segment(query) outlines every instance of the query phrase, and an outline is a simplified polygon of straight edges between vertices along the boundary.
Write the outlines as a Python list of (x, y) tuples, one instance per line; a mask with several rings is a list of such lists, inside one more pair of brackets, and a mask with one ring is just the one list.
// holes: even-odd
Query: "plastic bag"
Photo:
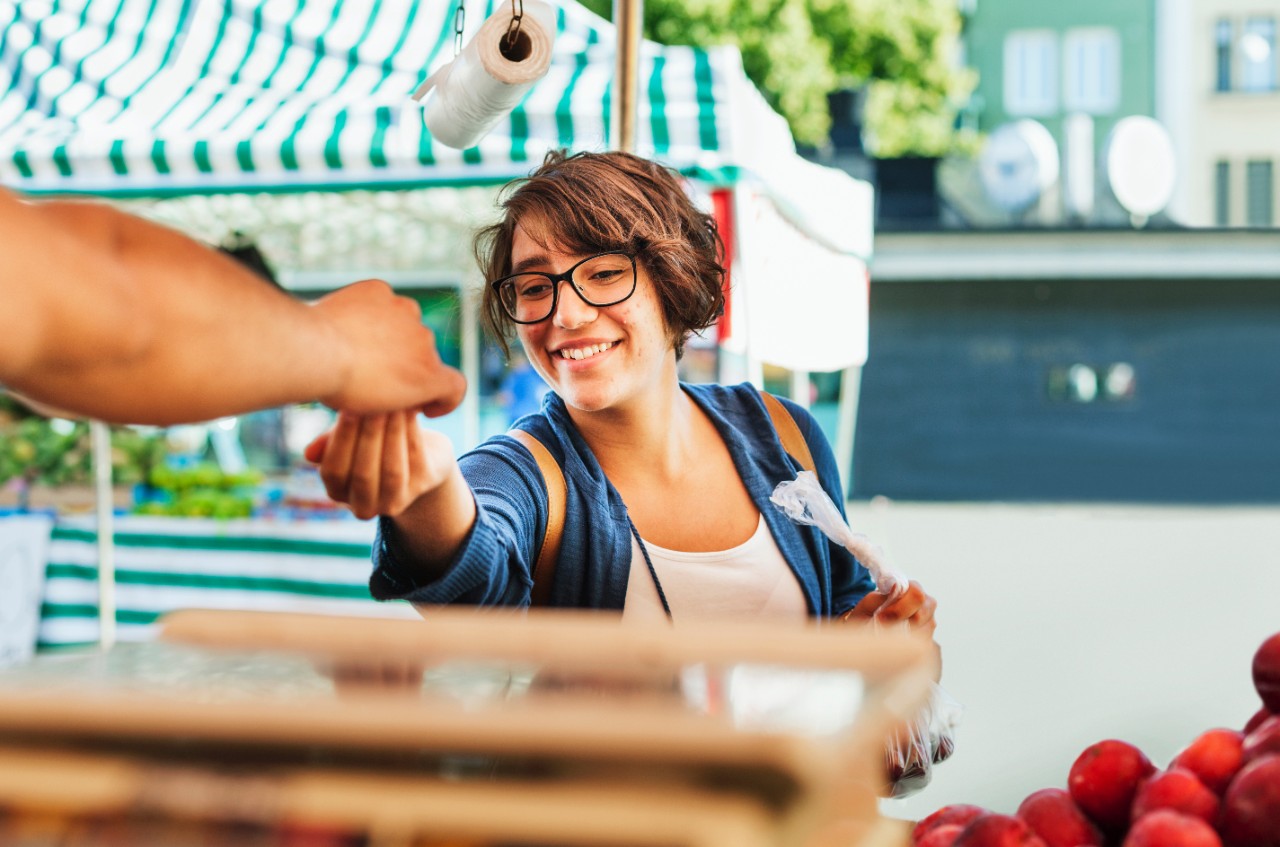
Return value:
[(770, 500), (794, 522), (817, 527), (830, 539), (849, 551), (867, 568), (875, 582), (877, 592), (887, 595), (886, 605), (904, 594), (908, 587), (908, 579), (885, 563), (883, 550), (865, 535), (853, 531), (844, 520), (840, 512), (823, 488), (813, 472), (801, 471), (795, 480), (780, 483), (773, 491)]
[(940, 686), (934, 683), (927, 703), (914, 718), (902, 726), (886, 741), (885, 760), (889, 783), (888, 796), (898, 798), (909, 796), (926, 787), (931, 779), (933, 765), (942, 762), (952, 754), (955, 744), (955, 731), (964, 708)]
[[(890, 796), (897, 798), (908, 796), (924, 788), (931, 779), (933, 765), (947, 759), (954, 750), (956, 728), (964, 708), (935, 682), (925, 706), (886, 740), (885, 754)], [(909, 580), (886, 562), (883, 550), (865, 535), (853, 531), (811, 471), (801, 471), (795, 480), (780, 483), (771, 495), (771, 501), (794, 522), (817, 527), (830, 539), (845, 548), (865, 566), (875, 582), (877, 591), (888, 598), (871, 617), (872, 625), (878, 625), (877, 613), (908, 591)]]

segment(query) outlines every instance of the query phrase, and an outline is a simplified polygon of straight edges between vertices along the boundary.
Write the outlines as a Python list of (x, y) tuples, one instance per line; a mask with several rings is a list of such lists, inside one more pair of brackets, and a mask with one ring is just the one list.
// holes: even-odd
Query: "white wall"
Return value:
[(1265, 637), (1280, 630), (1280, 509), (916, 504), (876, 502), (850, 504), (852, 524), (884, 545), (891, 560), (939, 598), (937, 637), (944, 651), (944, 687), (966, 707), (954, 757), (936, 770), (931, 785), (915, 797), (884, 803), (885, 814), (917, 820), (945, 803), (966, 802), (1011, 814), (1026, 794), (1048, 786), (1065, 787), (1070, 764), (1087, 745), (1107, 737), (1137, 743), (1159, 767), (1202, 730), (1217, 726), (1240, 727), (1259, 705), (1249, 674), (1253, 653)]

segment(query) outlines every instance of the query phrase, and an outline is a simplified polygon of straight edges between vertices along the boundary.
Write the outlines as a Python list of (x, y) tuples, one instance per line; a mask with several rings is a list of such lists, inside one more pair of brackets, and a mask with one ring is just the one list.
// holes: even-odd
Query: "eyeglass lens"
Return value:
[[(569, 271), (569, 279), (579, 296), (592, 306), (607, 306), (620, 302), (630, 296), (635, 286), (634, 264), (630, 256), (624, 253), (609, 253), (584, 260)], [(502, 305), (512, 319), (524, 323), (541, 321), (550, 316), (557, 300), (556, 290), (564, 276), (555, 277), (544, 273), (524, 273), (507, 277), (498, 288)]]

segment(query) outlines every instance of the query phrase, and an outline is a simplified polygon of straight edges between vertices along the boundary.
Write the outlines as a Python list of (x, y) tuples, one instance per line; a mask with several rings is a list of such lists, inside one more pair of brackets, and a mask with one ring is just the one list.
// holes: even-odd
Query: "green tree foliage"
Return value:
[[(150, 428), (112, 427), (110, 431), (112, 478), (115, 485), (144, 483), (152, 496), (134, 509), (141, 514), (198, 517), (234, 518), (251, 516), (253, 505), (252, 490), (264, 480), (261, 472), (251, 469), (235, 474), (225, 473), (215, 465), (206, 463), (179, 469), (166, 464), (167, 449), (163, 432)], [(93, 460), (89, 425), (82, 421), (50, 421), (0, 391), (0, 486), (20, 479), (19, 505), (25, 507), (30, 487), (88, 486), (93, 481)]]
[[(645, 36), (662, 43), (701, 46), (735, 44), (740, 48), (746, 73), (778, 111), (787, 118), (797, 142), (818, 146), (825, 142), (831, 123), (825, 95), (836, 89), (866, 87), (865, 123), (869, 145), (877, 156), (942, 155), (966, 143), (955, 129), (955, 113), (973, 88), (973, 74), (958, 65), (954, 53), (961, 25), (954, 0), (644, 0)], [(605, 17), (611, 16), (612, 0), (584, 0), (585, 5)]]
[[(50, 421), (0, 392), (0, 486), (17, 477), (29, 485), (86, 485), (91, 483), (93, 474), (90, 426), (84, 421)], [(145, 480), (151, 469), (163, 461), (165, 454), (164, 440), (159, 434), (122, 427), (112, 427), (110, 433), (113, 480), (116, 484), (133, 484)]]

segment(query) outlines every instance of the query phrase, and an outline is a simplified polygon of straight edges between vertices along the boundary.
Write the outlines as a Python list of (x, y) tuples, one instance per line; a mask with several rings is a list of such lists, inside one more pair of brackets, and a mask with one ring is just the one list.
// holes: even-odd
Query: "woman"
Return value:
[[(800, 467), (784, 450), (759, 394), (752, 386), (682, 385), (676, 370), (687, 334), (710, 327), (723, 308), (721, 245), (712, 219), (692, 205), (674, 173), (624, 152), (570, 155), (554, 153), (503, 201), (504, 218), (478, 235), (475, 252), (488, 280), (483, 303), (486, 326), (504, 343), (513, 328), (530, 362), (551, 388), (540, 412), (517, 423), (548, 448), (565, 475), (566, 514), (550, 605), (620, 610), (626, 618), (791, 617), (870, 617), (883, 602), (864, 567), (812, 527), (794, 525), (768, 501), (776, 484), (794, 478)], [(371, 588), (376, 597), (434, 603), (529, 604), (534, 563), (547, 525), (547, 489), (534, 458), (518, 439), (498, 435), (456, 461), (448, 438), (416, 427), (413, 412), (361, 417), (347, 415), (308, 449), (333, 499), (348, 503), (358, 517), (381, 515)], [(819, 478), (835, 503), (844, 504), (839, 475), (830, 446), (807, 411), (787, 405), (811, 451)], [(932, 633), (935, 601), (916, 585), (879, 614)]]

